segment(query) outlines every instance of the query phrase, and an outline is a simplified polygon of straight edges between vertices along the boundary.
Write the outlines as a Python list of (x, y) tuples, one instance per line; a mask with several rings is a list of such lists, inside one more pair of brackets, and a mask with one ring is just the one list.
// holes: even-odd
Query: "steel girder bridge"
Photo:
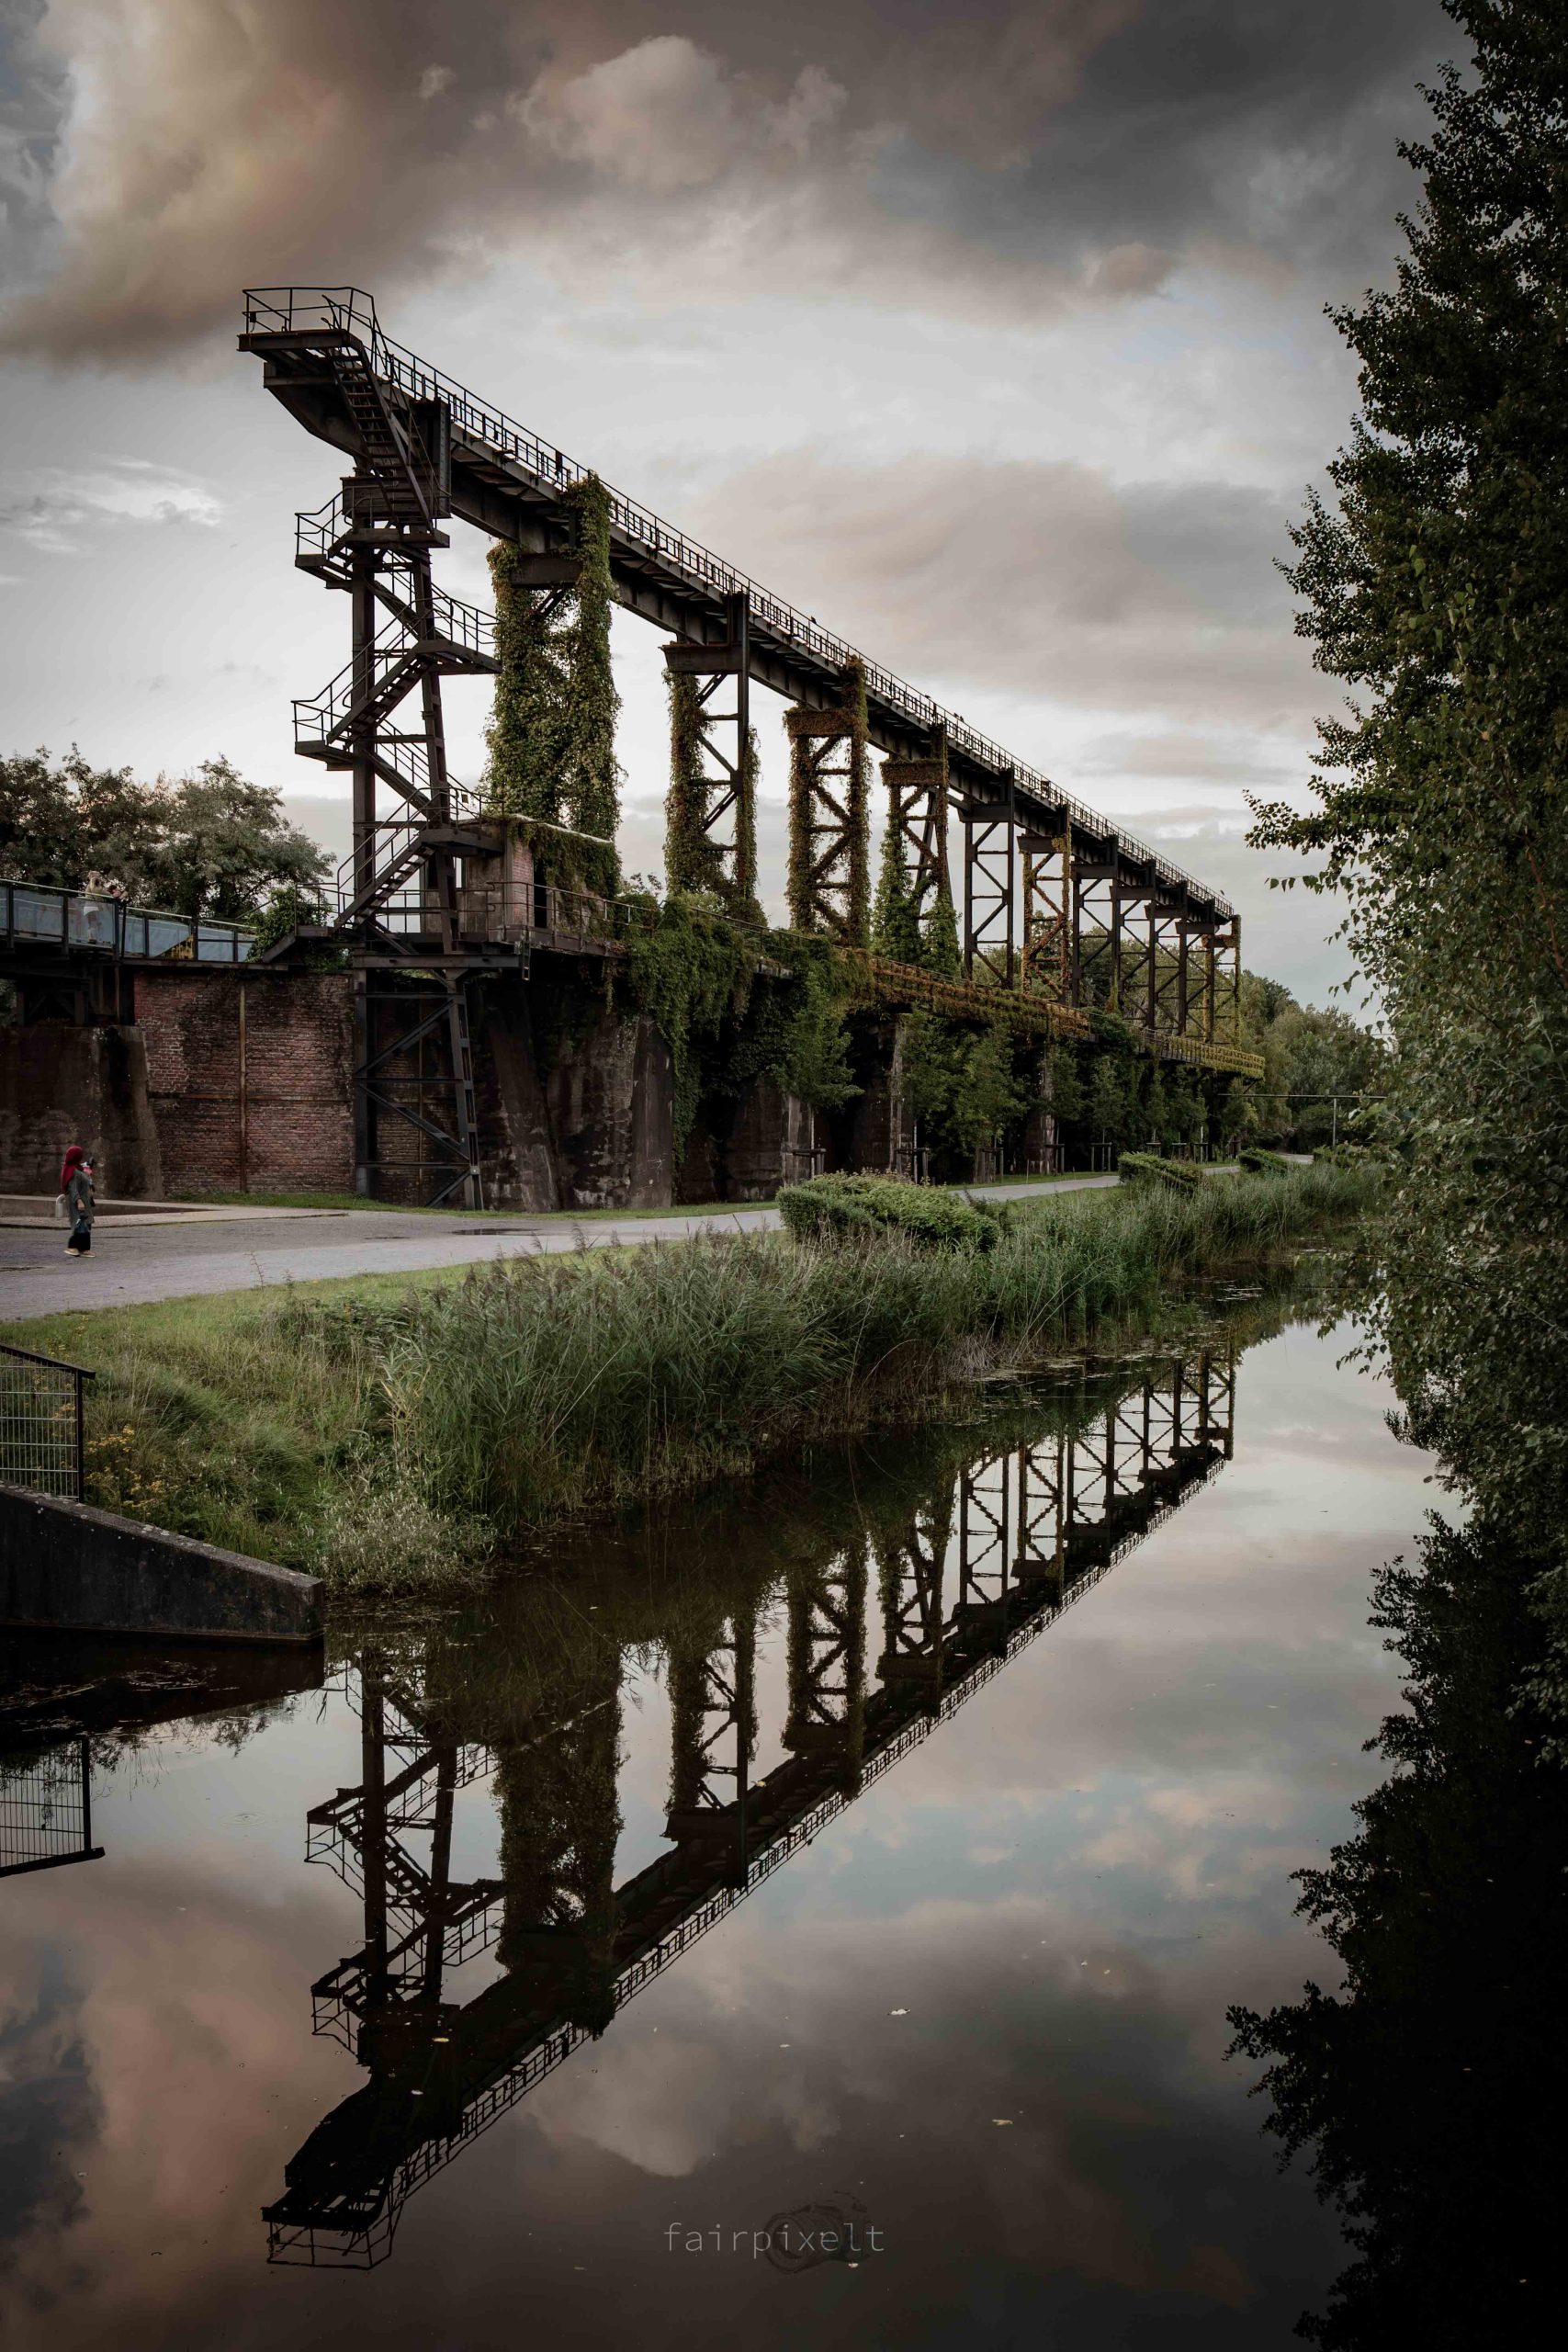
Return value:
[[(619, 1886), (613, 1885), (614, 1836), (591, 1819), (567, 1829), (554, 1792), (590, 1788), (613, 1817), (620, 1719), (618, 1651), (560, 1708), (541, 1707), (520, 1751), (463, 1743), (446, 1701), (426, 1696), (416, 1668), (365, 1654), (348, 1680), (362, 1720), (362, 1780), (308, 1815), (307, 1859), (331, 1866), (364, 1899), (364, 1942), (312, 1986), (313, 2028), (355, 2052), (369, 2078), (325, 2118), (286, 2167), (284, 2193), (264, 2211), (272, 2262), (367, 2269), (388, 2256), (405, 2201), (611, 2021), (612, 2018), (1075, 1605), (1232, 1457), (1235, 1359), (1228, 1350), (1178, 1360), (1121, 1396), (1084, 1430), (983, 1453), (871, 1552), (863, 1537), (789, 1576), (784, 1588), (788, 1672), (780, 1763), (755, 1774), (757, 1605), (723, 1618), (705, 1645), (671, 1653), (671, 1751), (666, 1852)], [(462, 1788), (493, 1772), (503, 1790), (501, 1878), (457, 1882), (450, 1871), (454, 1801)], [(446, 1971), (494, 1947), (506, 1972), (463, 2005), (445, 1997)]]
[[(306, 429), (351, 459), (338, 496), (298, 520), (297, 563), (349, 599), (351, 660), (320, 695), (295, 703), (297, 751), (353, 775), (353, 842), (329, 928), (354, 940), (362, 1010), (357, 1085), (362, 1167), (372, 1156), (365, 1131), (379, 1114), (419, 1130), (422, 1166), (446, 1159), (438, 1195), (479, 1199), (466, 987), (473, 976), (524, 965), (534, 947), (604, 955), (631, 911), (545, 885), (472, 884), (472, 873), (500, 870), (481, 795), (449, 774), (442, 714), (442, 679), (496, 672), (493, 616), (443, 592), (432, 572), (452, 516), (519, 548), (521, 582), (546, 606), (570, 594), (578, 580), (577, 513), (568, 495), (590, 470), (385, 335), (371, 299), (358, 288), (271, 288), (246, 291), (240, 348), (263, 359), (265, 385)], [(733, 877), (747, 822), (750, 686), (759, 682), (788, 699), (790, 733), (808, 740), (812, 927), (841, 932), (856, 847), (843, 794), (848, 674), (863, 674), (867, 741), (884, 753), (888, 808), (917, 908), (948, 882), (950, 819), (962, 835), (961, 933), (966, 989), (949, 988), (950, 1009), (1085, 1036), (1090, 1005), (1117, 1011), (1164, 1057), (1257, 1074), (1238, 1038), (1240, 921), (1225, 899), (632, 500), (608, 492), (612, 583), (619, 603), (665, 632), (669, 670), (694, 677), (708, 786), (703, 820), (718, 872)], [(864, 942), (843, 937), (863, 954), (871, 992), (890, 1002), (930, 1000), (931, 978), (863, 956)], [(401, 1056), (444, 1057), (412, 1102), (390, 1074)], [(430, 1084), (450, 1097), (444, 1123), (427, 1115)], [(399, 1016), (378, 1029), (377, 995)]]

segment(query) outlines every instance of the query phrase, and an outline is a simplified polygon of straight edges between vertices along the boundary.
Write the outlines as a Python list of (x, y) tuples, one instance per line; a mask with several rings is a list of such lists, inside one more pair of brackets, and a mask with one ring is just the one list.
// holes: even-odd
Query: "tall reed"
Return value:
[(810, 1436), (933, 1409), (956, 1381), (988, 1366), (1026, 1366), (1103, 1323), (1149, 1310), (1172, 1277), (1274, 1250), (1292, 1237), (1365, 1206), (1376, 1192), (1376, 1175), (1347, 1168), (1314, 1168), (1282, 1178), (1213, 1181), (1192, 1193), (1142, 1189), (1057, 1198), (1017, 1217), (994, 1250), (925, 1251), (896, 1233), (835, 1246), (746, 1237), (496, 1263), (449, 1287), (412, 1294), (396, 1308), (359, 1313), (288, 1303), (272, 1310), (307, 1355), (333, 1357), (367, 1405), (367, 1494), (503, 1536), (558, 1516), (693, 1487)]

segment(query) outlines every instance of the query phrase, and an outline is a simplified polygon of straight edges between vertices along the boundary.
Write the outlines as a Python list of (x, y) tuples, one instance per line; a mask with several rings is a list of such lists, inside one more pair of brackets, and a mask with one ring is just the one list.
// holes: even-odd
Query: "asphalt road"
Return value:
[[(479, 1223), (379, 1211), (270, 1215), (264, 1210), (216, 1222), (98, 1222), (87, 1259), (65, 1258), (61, 1227), (0, 1228), (0, 1323), (41, 1317), (62, 1311), (138, 1304), (187, 1295), (383, 1272), (402, 1272), (536, 1253), (778, 1228), (779, 1213), (769, 1205), (697, 1216), (680, 1213), (576, 1222), (563, 1216)], [(1066, 1179), (1055, 1183), (973, 1187), (977, 1195), (1005, 1199), (1111, 1186), (1115, 1175)]]

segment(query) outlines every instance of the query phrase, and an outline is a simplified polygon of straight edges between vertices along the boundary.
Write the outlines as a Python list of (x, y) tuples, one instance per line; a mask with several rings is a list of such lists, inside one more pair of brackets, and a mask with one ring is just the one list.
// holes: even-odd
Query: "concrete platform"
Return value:
[(320, 1643), (324, 1620), (324, 1589), (320, 1580), (86, 1506), (0, 1482), (0, 1624), (62, 1632), (159, 1634), (186, 1640), (298, 1645)]

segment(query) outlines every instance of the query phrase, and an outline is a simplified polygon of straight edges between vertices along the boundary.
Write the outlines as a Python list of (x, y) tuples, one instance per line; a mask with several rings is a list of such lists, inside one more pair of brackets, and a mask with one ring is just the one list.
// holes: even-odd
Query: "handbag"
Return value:
[(68, 1206), (67, 1194), (62, 1191), (56, 1195), (53, 1207), (53, 1216), (56, 1222), (63, 1222), (67, 1221)]

